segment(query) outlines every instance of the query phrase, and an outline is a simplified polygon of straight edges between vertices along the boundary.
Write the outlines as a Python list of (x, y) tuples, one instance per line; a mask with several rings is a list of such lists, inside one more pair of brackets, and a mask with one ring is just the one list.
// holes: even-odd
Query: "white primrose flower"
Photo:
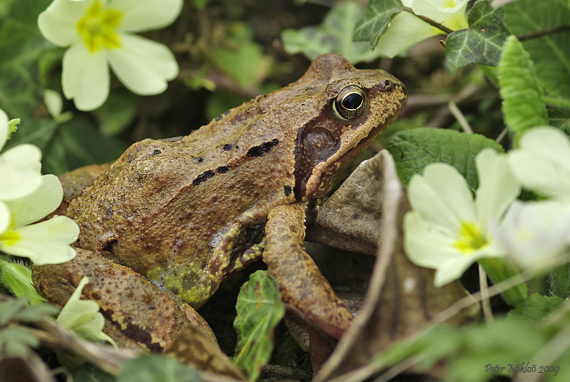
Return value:
[(516, 178), (522, 183), (523, 187), (544, 196), (559, 200), (570, 200), (570, 143), (568, 137), (561, 131), (553, 127), (545, 126), (530, 129), (523, 134), (519, 143), (520, 148), (512, 150), (508, 153), (509, 164)]
[(558, 257), (562, 255), (568, 255), (570, 240), (570, 203), (566, 202), (553, 201), (523, 202), (515, 201), (507, 211), (502, 226), (493, 229), (497, 240), (504, 246), (515, 264), (526, 270), (544, 271), (553, 267)]
[[(0, 232), (2, 232), (3, 211), (6, 206), (2, 207), (2, 201), (13, 200), (28, 195), (39, 187), (41, 180), (40, 164), (41, 152), (36, 146), (29, 144), (21, 144), (0, 154)], [(8, 138), (9, 127), (8, 118), (5, 112), (0, 109), (0, 150), (3, 148)]]
[(109, 336), (102, 332), (104, 325), (104, 318), (99, 311), (99, 306), (94, 300), (80, 300), (82, 290), (89, 281), (88, 277), (83, 277), (78, 286), (61, 311), (56, 320), (61, 325), (68, 328), (83, 338), (94, 341), (107, 341), (116, 347), (115, 343)]
[(31, 224), (45, 217), (57, 208), (61, 202), (63, 195), (62, 187), (56, 175), (43, 175), (41, 179), (41, 184), (34, 192), (22, 198), (4, 202), (3, 206), (7, 208), (10, 219), (7, 227), (1, 216), (5, 213), (0, 210), (0, 225), (4, 224), (4, 230), (0, 230), (0, 251), (11, 255), (30, 258), (37, 265), (61, 263), (70, 260), (75, 257), (75, 250), (68, 245), (77, 240), (79, 232), (77, 224), (72, 220), (63, 216), (56, 216), (46, 221)]
[(512, 174), (507, 164), (506, 156), (497, 153), (491, 149), (485, 149), (476, 156), (476, 165), (479, 178), (479, 187), (474, 201), (465, 179), (454, 167), (443, 163), (436, 163), (426, 166), (422, 175), (414, 175), (409, 183), (408, 194), (412, 209), (404, 218), (404, 248), (410, 260), (417, 265), (436, 269), (434, 284), (439, 287), (459, 278), (470, 265), (479, 259), (503, 257), (507, 254), (489, 229), (490, 225), (501, 225), (504, 213), (520, 192), (520, 186)]
[(133, 92), (142, 95), (149, 95), (161, 93), (166, 89), (168, 80), (174, 79), (178, 73), (178, 65), (171, 51), (164, 45), (133, 34), (164, 27), (172, 23), (180, 13), (183, 0), (87, 0), (81, 1), (55, 0), (39, 17), (38, 24), (41, 32), (50, 41), (56, 45), (70, 48), (64, 53), (62, 81), (64, 95), (69, 99), (73, 99), (77, 108), (81, 110), (92, 110), (102, 105), (108, 97), (110, 83), (109, 66), (124, 85)]
[[(446, 33), (408, 12), (404, 11), (394, 16), (385, 34), (380, 37), (377, 47), (384, 55), (391, 58), (414, 45), (430, 37)], [(452, 30), (464, 29), (468, 27), (465, 11), (469, 0), (402, 0), (403, 5), (412, 9), (416, 15), (426, 17)]]

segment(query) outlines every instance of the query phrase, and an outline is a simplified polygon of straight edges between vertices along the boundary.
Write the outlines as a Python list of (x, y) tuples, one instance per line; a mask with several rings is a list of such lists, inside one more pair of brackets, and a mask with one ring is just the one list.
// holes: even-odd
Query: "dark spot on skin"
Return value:
[(292, 191), (292, 187), (290, 186), (284, 186), (284, 192), (286, 196), (289, 196), (290, 195)]
[(221, 166), (217, 168), (216, 171), (220, 174), (226, 173), (229, 169), (227, 166)]
[(226, 151), (228, 151), (232, 149), (233, 147), (233, 145), (231, 144), (226, 144), (223, 146), (223, 150)]
[(194, 179), (193, 184), (194, 185), (196, 186), (210, 178), (215, 175), (214, 171), (210, 170), (208, 170), (203, 173), (199, 175), (198, 175), (196, 179)]
[(203, 158), (201, 157), (199, 157), (197, 158), (194, 159), (199, 163), (202, 163), (203, 162)]
[(273, 139), (272, 141), (266, 142), (258, 146), (253, 147), (248, 150), (247, 155), (249, 157), (258, 157), (271, 150), (271, 148), (275, 146), (279, 143), (279, 139)]
[(155, 149), (152, 153), (151, 155), (153, 156), (158, 155), (162, 153), (162, 151), (158, 149)]

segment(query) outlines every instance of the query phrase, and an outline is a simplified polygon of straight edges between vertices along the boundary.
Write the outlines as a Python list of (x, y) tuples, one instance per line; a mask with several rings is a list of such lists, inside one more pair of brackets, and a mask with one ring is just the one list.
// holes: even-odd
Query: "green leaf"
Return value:
[(202, 380), (196, 369), (185, 366), (175, 359), (170, 356), (155, 354), (145, 355), (140, 356), (135, 359), (127, 361), (123, 366), (117, 379), (117, 382), (186, 382), (190, 381), (195, 382), (200, 382)]
[(240, 291), (236, 305), (237, 315), (234, 324), (238, 337), (235, 355), (233, 359), (234, 364), (246, 372), (252, 382), (257, 380), (262, 366), (269, 360), (273, 347), (273, 331), (284, 315), (284, 306), (282, 302), (277, 281), (265, 271), (258, 271), (250, 276), (250, 280), (243, 285)]
[(44, 166), (42, 168), (44, 172), (58, 174), (83, 166), (96, 163), (107, 163), (115, 160), (125, 151), (126, 147), (119, 139), (111, 137), (103, 137), (91, 120), (83, 114), (76, 114), (73, 119), (63, 124), (59, 125), (56, 133), (44, 151), (43, 162)]
[(547, 111), (543, 99), (543, 92), (536, 74), (534, 65), (529, 55), (516, 37), (512, 36), (507, 39), (504, 45), (504, 50), (499, 67), (499, 74), (500, 94), (504, 101), (502, 106), (505, 122), (510, 131), (518, 133), (522, 132), (530, 128), (549, 124)]
[(550, 272), (549, 285), (551, 293), (555, 296), (566, 298), (570, 297), (570, 264), (565, 264), (555, 268)]
[(16, 297), (28, 297), (32, 303), (38, 303), (36, 302), (46, 301), (36, 290), (33, 285), (31, 273), (31, 270), (22, 264), (15, 262), (11, 262), (1, 257), (0, 258), (0, 267), (2, 274), (3, 281)]
[(118, 88), (110, 92), (108, 100), (100, 107), (93, 111), (93, 113), (98, 119), (100, 128), (105, 136), (113, 136), (122, 132), (134, 118), (137, 112), (137, 101), (140, 97), (123, 88)]
[(368, 41), (372, 50), (376, 47), (379, 39), (386, 31), (394, 14), (401, 12), (403, 8), (402, 0), (370, 0), (362, 17), (355, 25), (353, 37), (353, 41)]
[(9, 321), (13, 320), (15, 316), (25, 308), (27, 301), (24, 299), (8, 299), (0, 302), (0, 326), (6, 325)]
[[(539, 83), (544, 87), (546, 104), (570, 110), (570, 31), (567, 30), (563, 32), (547, 34), (539, 38), (528, 39), (523, 42), (524, 47), (529, 53), (535, 64)], [(505, 6), (505, 23), (512, 33), (518, 36), (534, 32), (546, 30), (558, 26), (570, 24), (570, 3), (566, 0), (519, 0)]]
[(35, 347), (39, 346), (39, 341), (30, 331), (23, 327), (17, 326), (10, 326), (0, 330), (0, 354), (7, 356), (26, 357), (30, 347)]
[(293, 54), (302, 53), (311, 60), (322, 54), (331, 53), (336, 53), (343, 56), (353, 63), (364, 62), (368, 62), (380, 57), (381, 52), (370, 50), (370, 45), (366, 42), (352, 42), (352, 34), (357, 22), (365, 12), (357, 3), (351, 2), (343, 2), (333, 7), (326, 16), (322, 24), (318, 26), (307, 27), (299, 30), (285, 30), (282, 34), (282, 39), (286, 52)]
[(564, 299), (556, 296), (546, 296), (535, 293), (523, 302), (518, 305), (508, 313), (507, 317), (510, 319), (516, 319), (524, 321), (532, 325), (536, 324), (552, 312), (559, 308), (564, 301)]
[(35, 107), (42, 98), (42, 94), (37, 77), (37, 59), (45, 50), (53, 47), (43, 37), (35, 26), (33, 27), (9, 18), (3, 25), (0, 31), (0, 107), (12, 118), (16, 117), (25, 118), (31, 116)]
[(227, 47), (218, 48), (212, 52), (212, 56), (214, 63), (222, 72), (235, 81), (242, 87), (247, 87), (258, 86), (265, 78), (269, 72), (270, 66), (270, 61), (268, 57), (264, 55), (261, 46), (253, 40), (253, 30), (246, 24), (237, 23), (232, 25), (229, 31), (230, 35), (227, 43)]
[(474, 193), (478, 186), (478, 179), (474, 159), (477, 154), (483, 149), (489, 147), (499, 152), (503, 152), (502, 147), (492, 140), (480, 135), (460, 133), (456, 131), (431, 128), (418, 128), (399, 132), (391, 136), (386, 143), (386, 147), (390, 152), (396, 163), (396, 167), (399, 177), (406, 186), (413, 175), (422, 172), (424, 167), (430, 163), (439, 162), (447, 163), (455, 167), (465, 178), (470, 188)]
[[(90, 382), (116, 382), (116, 378), (113, 376), (98, 368), (94, 365), (85, 361), (84, 363), (71, 369), (73, 381)], [(62, 356), (58, 355), (58, 359)]]
[(469, 12), (468, 17), (469, 29), (465, 29), (453, 32), (447, 37), (445, 50), (447, 57), (451, 65), (457, 68), (463, 67), (472, 63), (477, 63), (489, 66), (497, 66), (500, 58), (503, 45), (510, 32), (503, 22), (504, 16), (504, 12), (503, 8), (492, 9), (490, 5), (490, 0), (481, 0), (476, 2)]

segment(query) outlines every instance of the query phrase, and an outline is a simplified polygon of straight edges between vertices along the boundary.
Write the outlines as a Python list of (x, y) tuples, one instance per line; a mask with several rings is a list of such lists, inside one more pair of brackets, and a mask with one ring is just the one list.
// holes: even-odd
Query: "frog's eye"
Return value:
[(361, 115), (365, 109), (366, 105), (366, 101), (365, 94), (361, 87), (354, 85), (349, 85), (341, 90), (333, 102), (332, 106), (334, 114), (340, 119), (347, 120), (355, 119)]

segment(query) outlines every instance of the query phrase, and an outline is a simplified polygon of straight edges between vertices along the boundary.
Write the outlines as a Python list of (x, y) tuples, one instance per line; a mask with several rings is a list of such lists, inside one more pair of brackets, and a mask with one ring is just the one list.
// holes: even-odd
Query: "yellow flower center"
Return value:
[(478, 225), (472, 222), (462, 222), (459, 234), (459, 239), (452, 245), (456, 248), (461, 252), (465, 254), (470, 254), (488, 245), (489, 243), (487, 238), (484, 234), (480, 229)]
[(21, 236), (17, 231), (9, 230), (1, 235), (0, 236), (0, 248), (3, 246), (13, 246), (18, 243), (21, 239)]
[(78, 33), (91, 53), (98, 52), (102, 47), (108, 49), (121, 48), (120, 39), (115, 30), (121, 23), (123, 12), (112, 9), (105, 9), (99, 0), (95, 0), (88, 8), (82, 18), (77, 22), (76, 26)]

